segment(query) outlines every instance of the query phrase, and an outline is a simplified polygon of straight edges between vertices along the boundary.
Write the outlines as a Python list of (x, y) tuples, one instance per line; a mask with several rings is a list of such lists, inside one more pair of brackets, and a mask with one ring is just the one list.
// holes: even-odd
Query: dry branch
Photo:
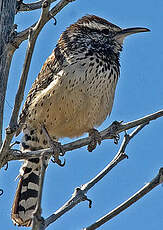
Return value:
[[(49, 13), (45, 19), (44, 17), (45, 23), (45, 24), (50, 20), (58, 13), (67, 5), (71, 2), (76, 0), (60, 0), (49, 12)], [(17, 35), (14, 40), (13, 43), (13, 44), (15, 47), (19, 47), (20, 45), (23, 41), (28, 39), (28, 36), (30, 28), (33, 27), (31, 28), (35, 27), (35, 26), (37, 22), (36, 22), (29, 27), (21, 32), (17, 33)]]
[(128, 144), (132, 138), (142, 130), (147, 124), (143, 124), (136, 128), (130, 135), (126, 134), (125, 135), (119, 150), (118, 152), (111, 162), (98, 174), (91, 180), (80, 187), (75, 189), (74, 193), (70, 199), (58, 210), (53, 214), (46, 219), (45, 220), (45, 227), (46, 227), (57, 220), (58, 218), (70, 210), (74, 207), (79, 203), (86, 200), (89, 201), (89, 208), (91, 205), (91, 200), (86, 197), (88, 196), (84, 195), (97, 183), (105, 176), (107, 175), (109, 171), (110, 171), (120, 162), (128, 156), (125, 154), (125, 150)]
[(26, 55), (24, 63), (18, 90), (16, 95), (14, 108), (10, 122), (9, 128), (8, 128), (6, 133), (6, 137), (2, 145), (2, 147), (0, 151), (0, 168), (2, 168), (7, 162), (9, 147), (12, 139), (16, 130), (16, 127), (19, 110), (23, 99), (25, 87), (29, 69), (32, 56), (36, 40), (40, 32), (46, 23), (55, 15), (65, 7), (68, 3), (72, 1), (73, 0), (61, 0), (55, 7), (54, 6), (50, 12), (49, 9), (51, 1), (51, 0), (45, 0), (42, 6), (42, 13), (39, 20), (31, 27), (25, 30), (25, 35), (23, 31), (23, 37), (20, 32), (13, 42), (15, 49), (26, 39), (29, 37), (28, 47), (26, 53)]
[(13, 54), (13, 50), (11, 45), (10, 43), (13, 32), (13, 28), (14, 18), (15, 14), (16, 0), (4, 1), (1, 0), (0, 3), (0, 148), (2, 144), (2, 137), (3, 123), (3, 119), (4, 105), (6, 93), (8, 78), (9, 71)]
[(163, 183), (163, 168), (160, 168), (158, 175), (148, 183), (132, 196), (131, 197), (116, 208), (98, 220), (93, 224), (83, 229), (84, 230), (92, 230), (96, 229), (102, 225), (107, 222), (111, 219), (116, 216), (123, 211), (129, 207), (134, 203), (140, 199), (145, 195), (151, 191), (154, 188), (160, 184)]
[[(135, 136), (139, 130), (140, 129), (146, 125), (151, 121), (163, 116), (163, 110), (161, 110), (159, 111), (154, 113), (138, 119), (133, 121), (128, 122), (123, 124), (122, 123), (114, 122), (107, 128), (104, 130), (100, 132), (100, 134), (102, 138), (102, 140), (111, 139), (113, 139), (115, 136), (116, 135), (124, 131), (126, 131), (132, 128), (137, 127), (131, 135), (131, 136)], [(8, 162), (6, 161), (18, 160), (27, 159), (36, 157), (40, 157), (43, 150), (46, 156), (52, 155), (52, 153), (55, 153), (55, 149), (51, 150), (53, 149), (48, 148), (48, 149), (34, 151), (30, 152), (22, 153), (18, 150), (16, 150), (12, 149), (8, 150), (8, 155), (5, 162), (3, 163), (5, 164)], [(90, 142), (91, 141), (89, 137), (85, 138), (82, 138), (76, 141), (71, 142), (62, 146), (64, 151), (66, 152), (74, 150), (80, 148), (84, 146), (87, 146)]]
[(28, 45), (26, 53), (25, 59), (21, 76), (17, 93), (15, 99), (15, 103), (11, 118), (10, 121), (8, 129), (7, 127), (6, 137), (2, 145), (0, 157), (0, 169), (3, 165), (3, 163), (6, 158), (6, 155), (9, 149), (9, 146), (16, 130), (17, 122), (17, 120), (21, 104), (23, 100), (24, 92), (28, 74), (32, 56), (33, 54), (35, 43), (38, 36), (41, 30), (45, 24), (45, 22), (44, 18), (46, 18), (49, 12), (50, 3), (50, 0), (45, 0), (42, 7), (42, 13), (39, 20), (38, 21), (34, 28), (31, 28), (29, 31), (29, 36)]
[[(17, 0), (17, 12), (26, 11), (31, 11), (39, 9), (42, 7), (42, 3), (45, 1), (43, 0), (32, 3), (26, 4), (19, 0), (19, 1)], [(51, 0), (51, 3), (57, 1), (55, 0)]]

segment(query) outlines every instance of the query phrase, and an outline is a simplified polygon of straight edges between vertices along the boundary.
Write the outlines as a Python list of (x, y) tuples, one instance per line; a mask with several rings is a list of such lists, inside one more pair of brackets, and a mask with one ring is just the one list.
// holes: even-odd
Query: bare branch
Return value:
[[(113, 126), (113, 131), (111, 132), (116, 133), (114, 132), (119, 133), (135, 127), (142, 124), (146, 124), (146, 123), (156, 119), (163, 116), (163, 110), (161, 110), (159, 111), (154, 113), (138, 119), (134, 121), (128, 122), (126, 123)], [(111, 133), (109, 129), (111, 128), (107, 128), (101, 132), (101, 134), (104, 140), (105, 139), (110, 139), (111, 137)]]
[(40, 18), (37, 23), (35, 27), (30, 29), (28, 45), (25, 59), (21, 76), (19, 83), (19, 85), (15, 100), (15, 104), (14, 107), (10, 121), (9, 126), (6, 133), (6, 137), (2, 146), (0, 158), (0, 168), (2, 167), (5, 157), (7, 150), (8, 152), (9, 146), (14, 135), (14, 130), (16, 129), (17, 123), (18, 114), (20, 109), (21, 104), (23, 100), (24, 92), (27, 78), (31, 61), (31, 60), (33, 53), (36, 40), (41, 30), (45, 24), (47, 22), (43, 19), (46, 18), (49, 12), (50, 2), (49, 4), (50, 0), (45, 0), (42, 6), (42, 12)]
[(142, 198), (142, 197), (148, 193), (154, 188), (163, 182), (163, 168), (160, 168), (158, 175), (151, 181), (148, 183), (142, 188), (127, 200), (120, 205), (116, 208), (98, 220), (93, 224), (88, 227), (87, 227), (82, 230), (93, 230), (98, 228), (105, 223), (126, 209), (138, 200)]
[[(60, 0), (49, 12), (49, 13), (45, 19), (44, 17), (45, 23), (45, 24), (51, 19), (59, 12), (68, 4), (73, 1), (76, 1), (74, 0)], [(37, 23), (36, 21), (35, 23), (23, 31), (18, 33), (16, 37), (13, 42), (13, 44), (15, 47), (19, 47), (20, 45), (23, 41), (28, 39), (28, 37), (29, 31), (32, 26), (33, 29)]]
[(111, 162), (98, 174), (91, 180), (83, 185), (79, 188), (76, 188), (73, 195), (72, 196), (62, 207), (53, 214), (46, 219), (45, 220), (45, 225), (46, 227), (50, 224), (57, 220), (58, 218), (71, 209), (79, 203), (86, 200), (89, 201), (89, 207), (91, 207), (91, 200), (89, 200), (85, 194), (99, 181), (112, 169), (120, 162), (128, 156), (125, 153), (125, 149), (130, 140), (144, 127), (140, 127), (138, 131), (138, 128), (135, 129), (135, 133), (133, 136), (134, 131), (132, 134), (132, 135), (125, 135), (122, 143), (118, 152)]
[[(31, 11), (39, 9), (42, 7), (42, 2), (43, 4), (44, 0), (42, 0), (32, 3), (26, 4), (21, 1), (17, 1), (17, 10), (18, 12), (25, 11)], [(57, 1), (55, 0), (51, 0), (51, 3)]]
[[(163, 116), (163, 110), (150, 114), (142, 118), (129, 122), (123, 124), (114, 122), (106, 129), (100, 132), (100, 134), (102, 138), (102, 140), (110, 139), (114, 138), (116, 134), (117, 134), (135, 127), (137, 127), (130, 135), (130, 136), (129, 140), (135, 136), (139, 131), (151, 121), (158, 118)], [(4, 165), (8, 162), (6, 161), (18, 160), (27, 159), (36, 157), (40, 157), (43, 150), (46, 156), (57, 153), (57, 148), (52, 150), (53, 149), (47, 148), (47, 149), (34, 151), (30, 152), (21, 153), (19, 150), (16, 150), (12, 149), (8, 150), (8, 155), (6, 159), (4, 159), (3, 164)], [(62, 145), (64, 151), (66, 152), (74, 150), (88, 145), (91, 141), (89, 137), (85, 138), (82, 138), (76, 141), (71, 142), (67, 144)]]
[(3, 119), (4, 105), (6, 93), (8, 79), (9, 71), (13, 54), (12, 45), (11, 47), (10, 41), (12, 36), (13, 30), (13, 26), (15, 14), (16, 0), (12, 0), (10, 1), (0, 1), (0, 147), (2, 144), (2, 137)]

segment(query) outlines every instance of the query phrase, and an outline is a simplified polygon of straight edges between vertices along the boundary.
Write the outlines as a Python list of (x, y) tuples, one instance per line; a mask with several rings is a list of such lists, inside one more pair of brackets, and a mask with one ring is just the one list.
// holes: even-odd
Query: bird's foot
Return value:
[(55, 141), (51, 139), (49, 142), (51, 150), (52, 149), (54, 153), (52, 156), (53, 156), (53, 159), (51, 159), (52, 162), (57, 164), (62, 167), (65, 165), (65, 158), (63, 164), (59, 158), (59, 156), (63, 156), (65, 153), (64, 149), (63, 148), (63, 147), (60, 142)]
[(44, 127), (46, 126), (42, 126), (42, 129), (44, 133), (45, 134), (47, 139), (49, 143), (49, 145), (53, 152), (53, 155), (52, 155), (54, 159), (50, 160), (54, 163), (58, 163), (57, 164), (62, 167), (65, 165), (65, 160), (64, 160), (63, 164), (59, 158), (59, 156), (63, 156), (65, 153), (64, 149), (63, 148), (63, 147), (60, 142), (57, 141), (52, 139), (49, 134), (46, 128)]
[(116, 143), (117, 145), (120, 138), (119, 132), (118, 134), (117, 131), (119, 127), (120, 127), (123, 122), (124, 121), (114, 121), (111, 125), (110, 127), (112, 135), (112, 137), (114, 141), (115, 145)]
[(97, 130), (93, 128), (94, 129), (89, 130), (89, 136), (91, 139), (91, 141), (87, 148), (89, 152), (92, 152), (96, 147), (98, 142), (99, 146), (101, 143), (101, 136), (98, 130)]

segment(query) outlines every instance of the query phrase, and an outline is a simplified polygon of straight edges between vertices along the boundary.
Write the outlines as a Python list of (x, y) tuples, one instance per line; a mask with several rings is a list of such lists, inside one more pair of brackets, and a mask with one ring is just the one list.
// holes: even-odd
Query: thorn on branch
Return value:
[(3, 189), (0, 189), (0, 196), (3, 195), (4, 191), (3, 193)]
[(123, 153), (124, 158), (129, 159), (128, 155), (125, 153)]
[(8, 167), (8, 162), (7, 162), (5, 167), (4, 170), (7, 171)]
[[(85, 195), (83, 190), (79, 187), (78, 187), (76, 188), (75, 189), (75, 190), (72, 196), (75, 200), (81, 200), (78, 202), (84, 201), (88, 201), (89, 203), (89, 208), (93, 207), (92, 206), (92, 200), (88, 199), (86, 195)], [(73, 198), (70, 203), (75, 201), (73, 200)]]
[(11, 149), (14, 145), (19, 144), (21, 143), (18, 141), (16, 141), (10, 145), (10, 147)]
[(52, 17), (54, 20), (53, 26), (54, 24), (56, 27), (57, 22), (56, 18), (51, 14), (53, 13), (49, 13), (51, 19)]
[(85, 201), (86, 199), (89, 203), (89, 208), (93, 207), (92, 206), (92, 200), (88, 199), (85, 195)]

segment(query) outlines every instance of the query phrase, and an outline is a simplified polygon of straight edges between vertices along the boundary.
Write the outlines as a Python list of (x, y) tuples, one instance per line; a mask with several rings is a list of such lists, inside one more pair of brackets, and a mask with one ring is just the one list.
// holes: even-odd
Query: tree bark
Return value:
[(16, 6), (16, 0), (0, 0), (0, 147), (2, 143), (2, 133), (4, 105), (6, 93), (8, 78), (10, 66), (14, 50), (12, 47), (11, 40), (13, 28), (15, 14)]

